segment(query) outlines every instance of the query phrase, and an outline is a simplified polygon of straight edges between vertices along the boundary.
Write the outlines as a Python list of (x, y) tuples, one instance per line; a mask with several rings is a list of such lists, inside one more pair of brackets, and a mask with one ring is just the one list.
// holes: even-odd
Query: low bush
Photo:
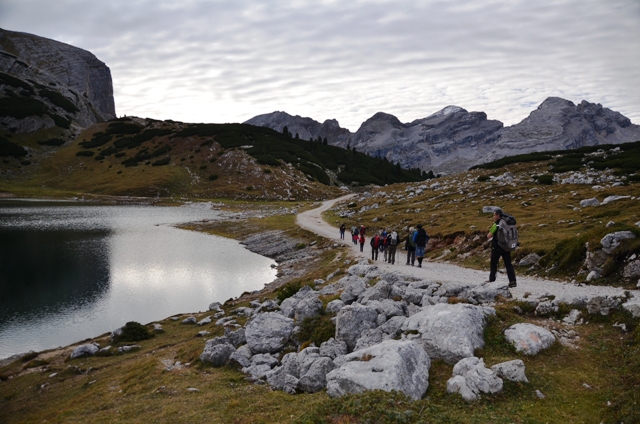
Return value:
[(122, 334), (115, 340), (117, 343), (124, 342), (134, 342), (139, 341), (146, 340), (154, 336), (149, 331), (146, 326), (134, 321), (131, 321), (126, 323), (122, 330)]

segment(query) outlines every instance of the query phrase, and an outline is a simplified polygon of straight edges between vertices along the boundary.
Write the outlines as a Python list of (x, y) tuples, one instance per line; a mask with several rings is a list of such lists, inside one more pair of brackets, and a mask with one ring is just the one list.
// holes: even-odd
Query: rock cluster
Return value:
[[(420, 399), (428, 389), (431, 360), (440, 359), (453, 365), (474, 357), (474, 352), (484, 346), (483, 332), (488, 318), (496, 314), (491, 304), (497, 295), (509, 297), (506, 286), (495, 283), (480, 285), (452, 285), (445, 287), (436, 282), (404, 276), (400, 272), (386, 273), (365, 261), (350, 267), (346, 275), (336, 281), (320, 284), (318, 291), (306, 286), (276, 306), (273, 301), (253, 301), (250, 308), (239, 308), (232, 312), (251, 317), (245, 326), (240, 328), (230, 320), (219, 319), (218, 325), (225, 325), (225, 336), (207, 340), (200, 359), (217, 367), (232, 362), (238, 364), (251, 379), (268, 383), (272, 388), (291, 393), (302, 392), (313, 393), (326, 388), (329, 395), (334, 397), (376, 389), (401, 391), (413, 399)], [(525, 381), (523, 364), (516, 372), (508, 364), (499, 366), (500, 372), (490, 370), (459, 373), (457, 387), (464, 388), (464, 393), (493, 392), (502, 388), (501, 375), (518, 375), (521, 381)], [(301, 346), (296, 336), (303, 320), (324, 313), (334, 314), (335, 336), (318, 346)], [(320, 295), (340, 296), (323, 308)], [(485, 381), (491, 375), (490, 390), (472, 376), (482, 374)], [(448, 299), (453, 296), (471, 303), (448, 303)], [(220, 304), (212, 304), (215, 311)]]

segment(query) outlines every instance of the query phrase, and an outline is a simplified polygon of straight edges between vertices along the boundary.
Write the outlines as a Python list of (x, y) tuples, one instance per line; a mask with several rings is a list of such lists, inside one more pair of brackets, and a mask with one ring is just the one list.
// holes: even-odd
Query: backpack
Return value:
[(371, 239), (370, 244), (373, 248), (378, 248), (379, 246), (379, 236), (376, 235)]
[(497, 242), (499, 247), (508, 252), (514, 251), (519, 244), (518, 237), (518, 231), (516, 227), (516, 219), (512, 216), (505, 214), (500, 220), (498, 224), (497, 237)]
[(415, 249), (416, 245), (414, 241), (413, 240), (414, 235), (416, 231), (414, 229), (409, 235), (408, 241), (409, 245), (410, 248)]
[(390, 237), (390, 239), (389, 244), (392, 246), (396, 246), (398, 243), (398, 238), (396, 233), (392, 233)]

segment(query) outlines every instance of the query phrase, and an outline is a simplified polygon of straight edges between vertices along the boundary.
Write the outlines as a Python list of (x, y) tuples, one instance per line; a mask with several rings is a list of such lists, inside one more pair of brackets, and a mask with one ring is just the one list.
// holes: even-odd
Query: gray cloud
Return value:
[(282, 110), (322, 121), (333, 117), (352, 130), (379, 110), (396, 115), (404, 122), (422, 118), (450, 104), (484, 112), (508, 125), (517, 123), (548, 96), (560, 96), (576, 102), (585, 99), (619, 111), (640, 124), (640, 4), (635, 0), (561, 0), (538, 2), (519, 0), (418, 1), (402, 2), (360, 0), (351, 2), (295, 0), (290, 2), (235, 0), (146, 1), (46, 0), (4, 0), (0, 10), (0, 27), (45, 36), (90, 50), (112, 69), (117, 113), (194, 122), (240, 122), (259, 114)]

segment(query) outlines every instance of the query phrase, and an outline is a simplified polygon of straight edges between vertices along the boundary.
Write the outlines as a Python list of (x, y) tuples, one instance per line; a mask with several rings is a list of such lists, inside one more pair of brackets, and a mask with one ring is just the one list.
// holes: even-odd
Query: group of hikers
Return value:
[[(491, 240), (492, 249), (491, 253), (489, 282), (495, 281), (499, 259), (502, 258), (506, 269), (510, 288), (516, 287), (516, 276), (511, 260), (511, 253), (519, 244), (515, 218), (506, 214), (500, 209), (496, 208), (493, 214), (493, 223), (486, 237)], [(396, 231), (382, 228), (372, 236), (369, 243), (371, 247), (371, 260), (378, 260), (379, 252), (383, 252), (384, 261), (395, 265), (397, 248), (400, 243), (400, 237)], [(430, 238), (421, 223), (414, 227), (410, 227), (404, 241), (404, 247), (407, 253), (406, 265), (414, 266), (417, 259), (418, 267), (422, 267), (427, 245)], [(359, 227), (355, 226), (351, 227), (352, 242), (356, 245), (360, 244), (360, 252), (364, 251), (366, 227), (362, 225)], [(340, 238), (345, 239), (346, 227), (344, 223), (340, 227)]]

